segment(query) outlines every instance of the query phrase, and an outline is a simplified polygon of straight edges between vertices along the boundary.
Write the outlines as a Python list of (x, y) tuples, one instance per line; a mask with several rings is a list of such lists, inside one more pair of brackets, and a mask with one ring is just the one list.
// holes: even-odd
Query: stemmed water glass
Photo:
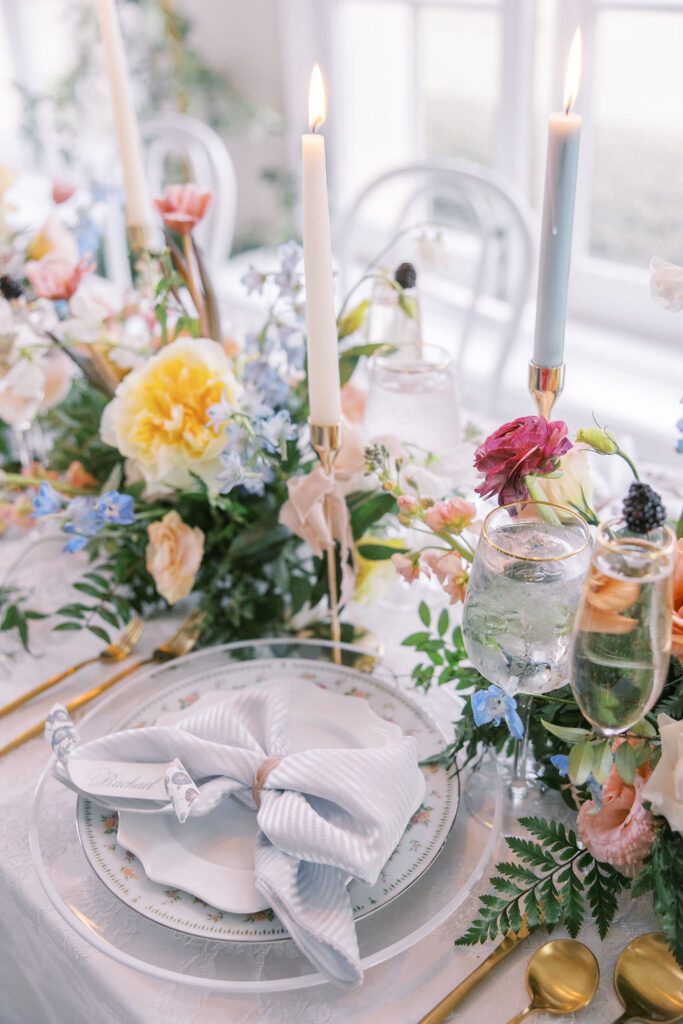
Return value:
[(640, 721), (660, 695), (668, 671), (671, 643), (672, 573), (675, 536), (667, 527), (659, 527), (646, 534), (633, 534), (622, 519), (612, 519), (602, 524), (598, 530), (590, 566), (578, 607), (571, 650), (571, 687), (582, 714), (602, 736), (612, 736), (626, 731)]
[(528, 500), (500, 506), (489, 513), (483, 524), (472, 567), (463, 611), (462, 632), (468, 657), (482, 675), (509, 696), (515, 695), (523, 726), (523, 735), (515, 741), (510, 793), (516, 815), (530, 811), (527, 757), (530, 706), (533, 696), (556, 689), (569, 682), (569, 652), (573, 622), (590, 559), (590, 534), (587, 522), (574, 511), (559, 505)]

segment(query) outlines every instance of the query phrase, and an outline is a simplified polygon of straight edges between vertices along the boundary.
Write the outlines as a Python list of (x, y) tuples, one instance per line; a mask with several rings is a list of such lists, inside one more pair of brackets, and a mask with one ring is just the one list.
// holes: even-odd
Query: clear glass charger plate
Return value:
[[(37, 784), (32, 811), (30, 838), (33, 863), (47, 896), (62, 918), (86, 941), (115, 960), (156, 978), (216, 991), (256, 994), (305, 988), (325, 983), (290, 940), (258, 943), (224, 942), (183, 934), (144, 917), (120, 902), (95, 876), (82, 851), (76, 828), (76, 795), (52, 778), (50, 761)], [(493, 829), (484, 827), (470, 815), (461, 800), (455, 822), (439, 856), (424, 873), (396, 899), (356, 924), (364, 970), (405, 951), (449, 918), (468, 895), (489, 864), (499, 837), (502, 802), (501, 787), (497, 779), (490, 794)], [(264, 640), (215, 647), (145, 671), (111, 694), (79, 722), (79, 733), (86, 740), (114, 727), (152, 696), (238, 660), (295, 657), (330, 662), (330, 644), (320, 641)], [(361, 691), (368, 674), (352, 667), (367, 660), (367, 651), (341, 644), (346, 672)], [(392, 673), (376, 660), (372, 669), (373, 677), (403, 700), (413, 702), (427, 715), (423, 702), (397, 685)], [(422, 757), (437, 751), (419, 751)], [(448, 734), (439, 728), (444, 741)]]

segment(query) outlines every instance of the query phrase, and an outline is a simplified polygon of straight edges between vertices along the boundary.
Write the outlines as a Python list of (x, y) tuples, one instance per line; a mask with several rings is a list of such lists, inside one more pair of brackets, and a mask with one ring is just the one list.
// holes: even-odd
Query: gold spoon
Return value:
[(664, 932), (642, 934), (628, 944), (620, 955), (615, 967), (614, 983), (617, 994), (625, 1009), (613, 1024), (624, 1024), (628, 1021), (635, 1020), (648, 1024), (672, 1024), (683, 1017), (683, 973), (669, 949)]
[(529, 962), (526, 973), (526, 987), (533, 1001), (511, 1019), (507, 1024), (519, 1024), (533, 1013), (541, 1011), (554, 1014), (570, 1013), (578, 1011), (590, 1003), (598, 987), (600, 974), (596, 958), (584, 944), (573, 939), (551, 941), (536, 951)]

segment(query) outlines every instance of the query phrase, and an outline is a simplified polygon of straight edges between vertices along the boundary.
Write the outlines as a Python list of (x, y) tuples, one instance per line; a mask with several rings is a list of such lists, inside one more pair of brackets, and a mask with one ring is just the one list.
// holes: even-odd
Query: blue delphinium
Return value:
[(676, 452), (683, 453), (683, 417), (676, 424), (678, 430), (682, 436), (678, 439), (676, 448)]
[(561, 777), (566, 777), (568, 773), (568, 755), (561, 754), (558, 754), (551, 756), (550, 761), (557, 769)]
[(516, 701), (499, 687), (492, 684), (487, 690), (476, 691), (471, 697), (471, 705), (475, 724), (479, 726), (492, 722), (497, 726), (503, 718), (512, 736), (517, 739), (521, 739), (525, 729), (517, 710)]
[(267, 451), (274, 452), (279, 451), (284, 457), (286, 453), (286, 443), (296, 434), (296, 429), (287, 410), (280, 410), (270, 418), (261, 420), (257, 425), (256, 432), (263, 440)]
[(56, 513), (61, 507), (64, 500), (47, 481), (43, 481), (40, 486), (38, 493), (33, 500), (33, 509), (32, 516), (38, 518)]
[(223, 468), (217, 476), (217, 480), (221, 494), (227, 494), (236, 486), (242, 483), (244, 476), (244, 469), (238, 453), (234, 450), (224, 450), (219, 459)]
[(135, 522), (134, 507), (134, 500), (132, 496), (112, 490), (106, 492), (97, 499), (94, 506), (96, 513), (101, 516), (105, 522), (114, 523), (120, 525), (130, 525)]

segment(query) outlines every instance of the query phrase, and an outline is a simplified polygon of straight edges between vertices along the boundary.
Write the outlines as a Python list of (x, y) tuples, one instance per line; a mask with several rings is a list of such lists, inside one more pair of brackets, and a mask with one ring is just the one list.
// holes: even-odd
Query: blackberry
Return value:
[(623, 512), (628, 528), (635, 533), (645, 533), (663, 524), (666, 519), (666, 512), (660, 497), (650, 486), (638, 481), (631, 484), (628, 494), (623, 503)]
[(19, 298), (23, 293), (23, 286), (19, 280), (8, 275), (2, 275), (0, 278), (0, 292), (5, 299), (9, 300)]
[(411, 262), (404, 262), (397, 267), (394, 276), (395, 281), (404, 289), (408, 289), (415, 286), (417, 277), (415, 268)]

